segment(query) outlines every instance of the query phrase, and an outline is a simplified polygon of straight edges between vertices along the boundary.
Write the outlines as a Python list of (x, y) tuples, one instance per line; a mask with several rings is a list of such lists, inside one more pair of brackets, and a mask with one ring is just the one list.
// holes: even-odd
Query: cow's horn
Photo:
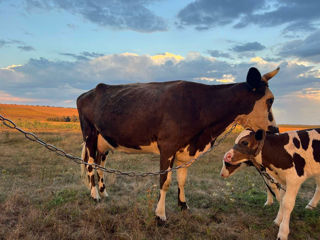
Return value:
[(279, 72), (280, 68), (279, 66), (278, 68), (277, 68), (274, 70), (270, 72), (265, 74), (262, 76), (262, 80), (267, 82), (267, 81), (273, 77)]

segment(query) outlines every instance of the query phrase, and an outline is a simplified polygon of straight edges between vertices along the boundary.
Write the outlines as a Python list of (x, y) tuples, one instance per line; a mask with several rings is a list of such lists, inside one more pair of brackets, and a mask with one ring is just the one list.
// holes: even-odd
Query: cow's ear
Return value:
[(250, 89), (254, 91), (255, 91), (256, 88), (258, 88), (262, 80), (261, 74), (260, 74), (259, 70), (253, 67), (251, 67), (248, 72), (247, 77), (247, 83)]
[(264, 130), (260, 129), (256, 131), (255, 134), (255, 138), (257, 141), (261, 141), (265, 138), (265, 134), (266, 134)]

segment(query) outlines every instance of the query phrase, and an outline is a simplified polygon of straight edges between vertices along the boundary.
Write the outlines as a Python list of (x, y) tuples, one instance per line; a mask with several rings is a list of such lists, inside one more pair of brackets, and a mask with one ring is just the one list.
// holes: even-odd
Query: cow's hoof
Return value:
[(178, 206), (179, 205), (181, 209), (181, 211), (189, 210), (189, 208), (186, 202), (179, 202)]
[(101, 198), (91, 198), (95, 201), (93, 202), (99, 203), (101, 200)]
[(162, 219), (158, 216), (156, 216), (156, 220), (155, 218), (157, 226), (163, 227), (168, 226), (167, 221)]

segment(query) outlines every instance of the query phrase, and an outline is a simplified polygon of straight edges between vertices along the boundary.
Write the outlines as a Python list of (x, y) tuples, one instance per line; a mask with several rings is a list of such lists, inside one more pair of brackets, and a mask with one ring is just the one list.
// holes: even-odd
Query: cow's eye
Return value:
[(268, 109), (270, 109), (274, 101), (274, 98), (271, 98), (267, 99), (266, 104), (267, 102)]
[(248, 142), (246, 141), (242, 141), (241, 144), (245, 146), (248, 146)]

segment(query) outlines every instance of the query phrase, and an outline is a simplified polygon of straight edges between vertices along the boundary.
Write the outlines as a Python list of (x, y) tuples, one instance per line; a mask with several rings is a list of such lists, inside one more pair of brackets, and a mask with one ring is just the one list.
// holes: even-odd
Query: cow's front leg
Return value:
[(96, 184), (95, 179), (95, 170), (93, 166), (89, 164), (93, 164), (95, 163), (94, 158), (95, 157), (94, 155), (90, 155), (91, 153), (88, 147), (88, 152), (89, 158), (87, 168), (87, 174), (88, 178), (89, 186), (91, 192), (91, 196), (95, 201), (99, 202), (101, 198), (100, 198)]
[(289, 230), (290, 216), (295, 204), (296, 196), (300, 187), (301, 183), (295, 183), (297, 182), (288, 184), (287, 185), (286, 191), (282, 199), (282, 220), (280, 225), (278, 234), (277, 239), (280, 240), (287, 240), (288, 238)]
[(308, 209), (314, 209), (317, 205), (320, 199), (320, 176), (317, 176), (316, 178), (315, 176), (316, 186), (317, 184), (316, 188), (313, 198), (312, 198), (306, 207)]
[[(160, 177), (160, 195), (158, 203), (155, 212), (157, 218), (160, 224), (162, 224), (167, 220), (166, 215), (165, 208), (165, 204), (166, 194), (170, 185), (172, 172), (167, 172), (169, 173), (161, 174)], [(173, 163), (173, 157), (171, 158), (166, 158), (162, 156), (160, 156), (160, 171), (166, 170), (171, 168)]]
[[(187, 171), (188, 171), (187, 167), (183, 167), (177, 170), (178, 192), (178, 206), (182, 207), (181, 208), (181, 210), (185, 210), (189, 209), (189, 208), (186, 202), (184, 187), (186, 181), (187, 175)], [(179, 166), (183, 165), (183, 162), (177, 161), (177, 166)]]
[(285, 192), (282, 190), (280, 190), (279, 205), (279, 209), (278, 211), (276, 219), (275, 217), (274, 223), (279, 226), (282, 220), (283, 216), (282, 200)]

